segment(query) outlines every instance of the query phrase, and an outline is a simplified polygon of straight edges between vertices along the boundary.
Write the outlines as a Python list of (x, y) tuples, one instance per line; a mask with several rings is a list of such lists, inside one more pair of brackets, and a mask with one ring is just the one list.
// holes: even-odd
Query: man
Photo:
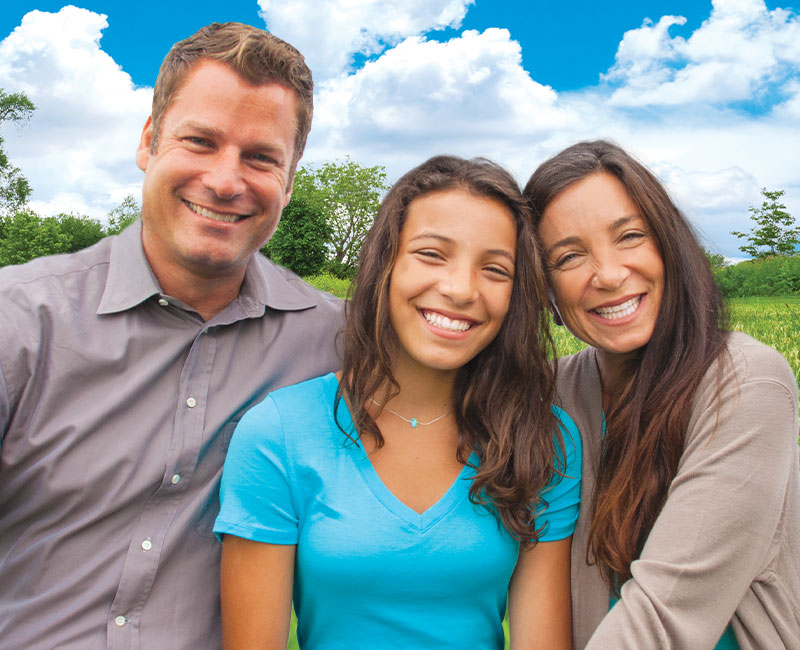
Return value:
[(145, 173), (141, 222), (77, 254), (42, 259), (0, 271), (0, 647), (4, 650), (127, 648), (213, 649), (220, 646), (218, 577), (220, 546), (210, 531), (218, 508), (218, 479), (231, 434), (242, 413), (270, 390), (337, 368), (333, 337), (340, 324), (340, 302), (317, 291), (256, 253), (276, 228), (282, 209), (290, 199), (293, 176), (310, 128), (313, 84), (302, 57), (294, 48), (263, 31), (240, 24), (210, 25), (173, 47), (163, 63), (154, 91), (153, 108), (142, 133), (136, 161)]

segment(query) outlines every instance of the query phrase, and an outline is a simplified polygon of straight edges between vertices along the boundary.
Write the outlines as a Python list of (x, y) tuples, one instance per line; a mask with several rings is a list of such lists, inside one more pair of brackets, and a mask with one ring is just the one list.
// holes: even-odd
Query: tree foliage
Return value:
[(717, 253), (713, 252), (706, 248), (703, 248), (704, 253), (712, 271), (716, 271), (726, 267), (728, 264), (724, 255)]
[(87, 216), (70, 213), (51, 217), (42, 217), (29, 209), (20, 210), (9, 216), (0, 216), (0, 267), (13, 264), (20, 264), (41, 256), (78, 251), (97, 242), (107, 235), (117, 234), (139, 216), (139, 207), (133, 196), (129, 194), (121, 204), (109, 212), (109, 224), (107, 228), (98, 220)]
[(4, 219), (2, 238), (0, 242), (0, 266), (15, 264), (20, 264), (41, 256), (67, 252), (70, 246), (70, 239), (68, 235), (62, 232), (58, 218), (52, 217), (43, 218), (29, 210), (24, 210)]
[(294, 196), (283, 211), (276, 231), (262, 250), (269, 258), (303, 276), (316, 275), (323, 267), (327, 258), (326, 243), (330, 234), (330, 229), (321, 209), (301, 196)]
[(385, 168), (381, 166), (364, 167), (347, 157), (343, 160), (330, 161), (316, 167), (298, 169), (294, 182), (293, 196), (306, 200), (310, 205), (318, 207), (326, 218), (330, 231), (328, 269), (342, 277), (351, 277), (355, 271), (362, 242), (378, 210), (381, 192), (387, 189)]
[(800, 294), (800, 255), (790, 256), (781, 255), (768, 258), (750, 260), (731, 265), (719, 270), (714, 273), (715, 280), (723, 295), (727, 297), (780, 296)]
[[(11, 163), (3, 147), (4, 140), (0, 136), (0, 217), (12, 215), (23, 209), (32, 191), (28, 182), (19, 169)], [(34, 104), (30, 101), (24, 93), (7, 94), (0, 88), (0, 126), (5, 122), (21, 124), (27, 121), (35, 108)]]
[(108, 225), (106, 229), (106, 234), (109, 235), (119, 234), (123, 230), (141, 216), (141, 208), (133, 195), (129, 193), (118, 206), (109, 211), (108, 216)]
[(741, 251), (757, 259), (777, 255), (793, 255), (800, 241), (800, 227), (796, 226), (794, 218), (786, 210), (786, 206), (779, 200), (786, 193), (782, 190), (772, 191), (762, 188), (761, 193), (764, 199), (760, 207), (751, 206), (748, 210), (754, 225), (749, 233), (735, 231), (731, 233), (741, 239), (744, 238), (748, 243), (739, 247)]

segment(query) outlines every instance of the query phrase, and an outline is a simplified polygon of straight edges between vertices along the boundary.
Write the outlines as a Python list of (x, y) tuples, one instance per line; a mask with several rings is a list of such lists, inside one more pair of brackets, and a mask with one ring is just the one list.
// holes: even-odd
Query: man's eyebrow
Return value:
[[(431, 231), (424, 231), (409, 239), (409, 243), (421, 239), (434, 239), (446, 243), (454, 243), (453, 239)], [(514, 256), (508, 251), (504, 249), (490, 249), (485, 252), (491, 255), (499, 255), (508, 258), (513, 263), (515, 260)]]
[[(187, 129), (202, 136), (212, 138), (220, 138), (221, 132), (213, 126), (192, 120), (188, 120), (178, 124), (178, 129)], [(266, 141), (255, 141), (247, 148), (254, 151), (280, 152), (284, 152), (284, 147), (278, 143)]]
[(217, 128), (202, 123), (191, 120), (188, 120), (179, 124), (177, 128), (189, 129), (197, 132), (202, 135), (211, 136), (218, 136), (219, 132)]

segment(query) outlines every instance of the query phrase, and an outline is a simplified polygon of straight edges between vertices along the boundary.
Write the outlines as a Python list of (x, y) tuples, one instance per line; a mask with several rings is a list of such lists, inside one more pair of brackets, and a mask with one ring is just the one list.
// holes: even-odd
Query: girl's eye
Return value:
[(438, 252), (431, 250), (421, 250), (417, 251), (417, 255), (428, 258), (433, 259), (442, 259), (442, 256)]
[(513, 274), (509, 272), (509, 271), (502, 267), (496, 266), (490, 266), (485, 269), (493, 274), (497, 275), (504, 278), (509, 278), (513, 277)]

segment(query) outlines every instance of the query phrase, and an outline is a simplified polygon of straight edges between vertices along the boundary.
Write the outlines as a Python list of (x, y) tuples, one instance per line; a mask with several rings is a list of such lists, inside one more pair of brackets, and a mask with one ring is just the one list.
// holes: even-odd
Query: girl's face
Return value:
[(425, 195), (413, 200), (409, 206), (389, 284), (389, 319), (399, 342), (397, 361), (417, 369), (453, 372), (467, 363), (485, 348), (497, 335), (509, 308), (515, 271), (516, 229), (511, 212), (500, 202), (459, 189), (452, 189)]
[(646, 222), (633, 203), (619, 180), (607, 173), (596, 173), (571, 185), (552, 200), (544, 211), (538, 231), (545, 253), (550, 285), (554, 294), (556, 306), (567, 328), (577, 337), (606, 354), (626, 355), (642, 347), (650, 340), (657, 320), (664, 287), (664, 266), (659, 250)]

